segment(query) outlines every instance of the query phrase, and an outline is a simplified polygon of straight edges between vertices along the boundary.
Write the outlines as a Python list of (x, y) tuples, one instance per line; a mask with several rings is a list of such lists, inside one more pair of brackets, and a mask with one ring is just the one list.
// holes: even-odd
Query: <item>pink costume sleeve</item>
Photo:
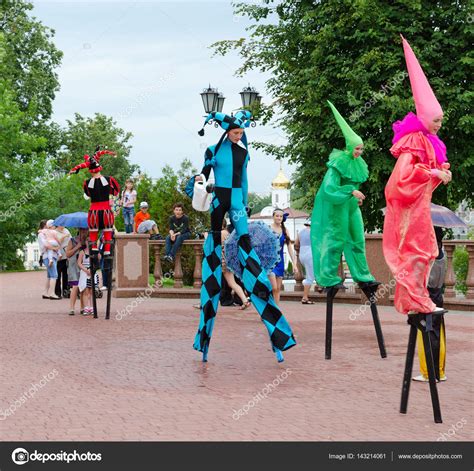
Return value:
[(439, 185), (441, 181), (431, 170), (437, 169), (436, 160), (432, 146), (423, 133), (419, 132), (406, 135), (399, 140), (390, 150), (393, 155), (397, 158), (397, 162), (386, 188), (386, 198), (401, 200), (406, 203), (410, 204), (418, 199), (425, 190), (425, 185), (433, 178), (433, 189)]

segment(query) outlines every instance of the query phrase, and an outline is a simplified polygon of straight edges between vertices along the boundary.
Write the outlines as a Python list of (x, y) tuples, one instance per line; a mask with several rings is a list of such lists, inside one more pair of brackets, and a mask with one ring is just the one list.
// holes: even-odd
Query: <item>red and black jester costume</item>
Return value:
[(104, 154), (117, 155), (113, 152), (108, 150), (101, 150), (98, 146), (93, 156), (85, 155), (84, 162), (74, 167), (68, 174), (78, 173), (81, 169), (88, 168), (93, 177), (83, 181), (83, 188), (85, 197), (90, 198), (91, 202), (88, 215), (89, 238), (92, 244), (91, 250), (98, 252), (97, 247), (98, 233), (101, 229), (104, 234), (104, 255), (110, 255), (110, 244), (114, 223), (114, 215), (110, 204), (109, 195), (118, 196), (121, 187), (113, 176), (102, 176), (100, 173), (103, 167), (100, 164), (100, 159)]

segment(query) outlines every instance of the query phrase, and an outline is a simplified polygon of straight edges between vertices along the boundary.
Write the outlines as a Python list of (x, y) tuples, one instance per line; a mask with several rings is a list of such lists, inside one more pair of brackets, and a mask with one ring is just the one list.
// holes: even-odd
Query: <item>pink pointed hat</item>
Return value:
[(408, 42), (402, 37), (404, 53), (408, 72), (413, 96), (415, 104), (417, 116), (427, 129), (431, 121), (435, 118), (443, 115), (443, 111), (431, 88), (429, 83), (417, 59)]

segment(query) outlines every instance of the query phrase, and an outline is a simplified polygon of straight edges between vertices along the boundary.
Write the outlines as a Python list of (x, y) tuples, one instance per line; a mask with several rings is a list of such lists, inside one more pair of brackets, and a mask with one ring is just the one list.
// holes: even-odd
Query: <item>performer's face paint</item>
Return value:
[(354, 148), (353, 153), (354, 158), (358, 158), (361, 154), (362, 156), (364, 146), (362, 145), (364, 144), (359, 144), (361, 145), (358, 145)]
[(441, 127), (442, 125), (443, 117), (442, 115), (436, 117), (432, 120), (429, 122), (428, 131), (432, 134), (436, 135)]
[(228, 131), (227, 135), (229, 139), (232, 143), (238, 143), (241, 139), (243, 135), (244, 131), (244, 129), (238, 128), (237, 129), (233, 129), (229, 131)]

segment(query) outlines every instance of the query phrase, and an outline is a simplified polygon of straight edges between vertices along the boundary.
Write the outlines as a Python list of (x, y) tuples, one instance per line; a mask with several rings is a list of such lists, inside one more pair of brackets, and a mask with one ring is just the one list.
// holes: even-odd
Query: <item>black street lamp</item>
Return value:
[[(209, 87), (200, 94), (202, 99), (204, 108), (206, 113), (208, 114), (213, 111), (217, 111), (218, 100), (219, 96), (217, 89), (212, 88), (209, 83)], [(223, 100), (222, 105), (223, 107)]]
[(243, 88), (243, 89), (240, 93), (242, 102), (242, 106), (245, 110), (251, 107), (253, 103), (257, 101), (259, 103), (261, 99), (261, 97), (254, 87), (251, 87), (250, 84), (248, 86)]
[(225, 98), (222, 93), (219, 93), (217, 100), (216, 111), (221, 112), (223, 111), (223, 109)]
[[(225, 99), (224, 95), (216, 88), (212, 88), (209, 83), (209, 87), (205, 89), (200, 93), (206, 115), (212, 112), (222, 112)], [(242, 109), (249, 109), (254, 103), (260, 105), (262, 98), (256, 89), (249, 84), (247, 87), (244, 87), (240, 94), (242, 102)], [(255, 128), (256, 122), (252, 120), (251, 126)], [(212, 125), (213, 120), (209, 120), (208, 124)], [(215, 127), (219, 127), (217, 123), (214, 123)]]

